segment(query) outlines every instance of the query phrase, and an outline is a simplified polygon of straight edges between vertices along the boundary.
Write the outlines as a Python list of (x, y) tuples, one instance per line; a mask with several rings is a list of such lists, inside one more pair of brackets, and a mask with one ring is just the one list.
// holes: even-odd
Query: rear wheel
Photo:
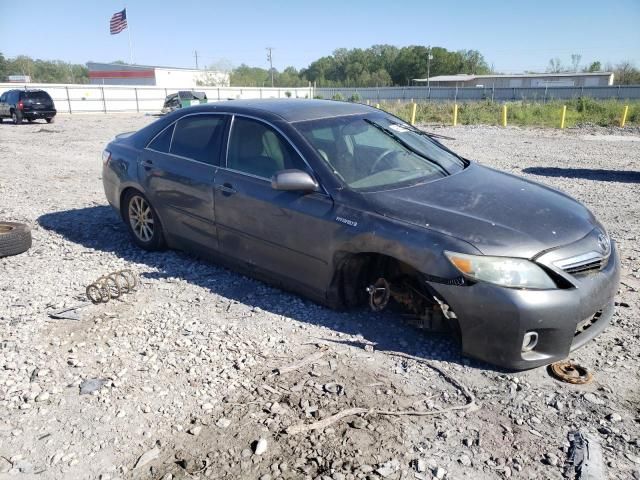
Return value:
[(162, 227), (158, 218), (157, 214), (145, 196), (140, 192), (133, 190), (125, 194), (123, 205), (123, 216), (134, 242), (137, 245), (145, 250), (154, 251), (163, 249), (165, 245)]
[(12, 111), (12, 120), (14, 124), (21, 124), (22, 122), (23, 117), (22, 112), (18, 111), (14, 111), (13, 113)]
[(48, 117), (44, 119), (47, 121), (45, 122), (50, 123), (54, 123), (54, 117)]

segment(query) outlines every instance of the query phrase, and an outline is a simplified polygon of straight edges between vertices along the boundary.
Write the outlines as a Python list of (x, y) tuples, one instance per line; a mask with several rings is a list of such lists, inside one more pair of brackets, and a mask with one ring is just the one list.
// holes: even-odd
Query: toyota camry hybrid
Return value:
[(610, 322), (619, 281), (619, 260), (615, 244), (588, 208), (560, 191), (480, 165), (460, 156), (439, 142), (438, 136), (424, 132), (385, 112), (364, 105), (333, 101), (288, 99), (225, 102), (180, 109), (135, 132), (118, 135), (103, 152), (103, 181), (107, 200), (120, 213), (136, 244), (151, 251), (168, 247), (190, 251), (338, 309), (368, 303), (375, 310), (390, 308), (409, 313), (425, 328), (448, 329), (460, 338), (462, 353), (508, 369), (526, 369), (557, 361), (599, 334)]

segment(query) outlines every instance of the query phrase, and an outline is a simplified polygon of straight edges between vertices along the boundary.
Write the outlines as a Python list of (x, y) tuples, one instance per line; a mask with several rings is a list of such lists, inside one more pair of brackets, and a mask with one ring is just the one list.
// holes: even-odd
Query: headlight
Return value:
[(525, 259), (464, 254), (446, 251), (445, 254), (449, 260), (465, 277), (475, 280), (483, 281), (507, 287), (537, 289), (550, 289), (557, 288), (553, 281), (542, 268), (530, 261)]

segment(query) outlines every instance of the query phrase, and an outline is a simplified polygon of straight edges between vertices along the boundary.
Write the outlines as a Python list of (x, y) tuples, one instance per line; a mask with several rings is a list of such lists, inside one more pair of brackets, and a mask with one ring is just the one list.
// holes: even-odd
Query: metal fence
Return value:
[(217, 87), (175, 88), (168, 88), (149, 86), (129, 86), (77, 84), (32, 84), (0, 83), (0, 94), (7, 90), (24, 88), (33, 89), (41, 89), (47, 91), (54, 101), (58, 112), (67, 113), (92, 112), (156, 112), (160, 111), (167, 95), (182, 90), (193, 90), (206, 92), (209, 102), (234, 99), (281, 98), (310, 98), (314, 95), (312, 87), (296, 88)]
[(618, 86), (588, 87), (546, 87), (512, 88), (470, 87), (391, 87), (369, 88), (316, 88), (313, 95), (328, 99), (337, 98), (376, 102), (387, 101), (414, 101), (418, 102), (433, 101), (494, 101), (498, 102), (528, 100), (546, 102), (545, 101), (571, 99), (581, 97), (589, 97), (597, 99), (640, 99), (640, 85), (626, 86)]

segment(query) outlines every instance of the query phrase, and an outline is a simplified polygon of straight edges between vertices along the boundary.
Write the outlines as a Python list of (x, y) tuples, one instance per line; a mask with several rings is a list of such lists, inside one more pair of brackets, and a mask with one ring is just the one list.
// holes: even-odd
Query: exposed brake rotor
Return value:
[(593, 379), (593, 375), (584, 367), (578, 364), (573, 363), (569, 361), (564, 361), (551, 364), (548, 368), (551, 375), (555, 378), (564, 382), (574, 384), (585, 384), (590, 383)]
[(366, 290), (369, 294), (369, 305), (373, 311), (382, 311), (387, 305), (391, 296), (391, 289), (387, 280), (383, 278), (379, 278), (374, 284), (369, 286)]

